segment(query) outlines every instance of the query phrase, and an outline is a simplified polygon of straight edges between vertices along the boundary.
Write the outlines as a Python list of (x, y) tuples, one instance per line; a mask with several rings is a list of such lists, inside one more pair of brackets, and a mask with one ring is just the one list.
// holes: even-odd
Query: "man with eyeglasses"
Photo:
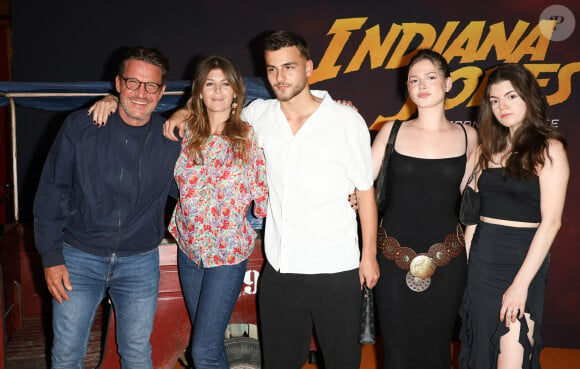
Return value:
[(52, 368), (81, 368), (95, 312), (107, 293), (115, 307), (117, 339), (123, 369), (152, 368), (150, 338), (158, 298), (159, 268), (158, 246), (164, 235), (164, 208), (172, 183), (174, 166), (180, 150), (180, 144), (163, 138), (162, 130), (163, 118), (153, 112), (164, 92), (168, 61), (157, 49), (138, 47), (128, 51), (120, 66), (116, 82), (121, 108), (110, 117), (110, 124), (99, 128), (85, 110), (74, 112), (67, 117), (47, 157), (34, 203), (35, 235), (37, 248), (41, 255), (48, 289), (53, 297), (53, 327)]

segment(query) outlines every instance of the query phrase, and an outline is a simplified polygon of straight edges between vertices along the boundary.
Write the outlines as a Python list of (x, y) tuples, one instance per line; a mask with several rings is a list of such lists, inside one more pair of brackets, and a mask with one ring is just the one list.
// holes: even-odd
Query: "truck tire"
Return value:
[(225, 344), (226, 352), (230, 366), (230, 369), (261, 369), (261, 356), (259, 342), (257, 339), (246, 337), (232, 337), (225, 340)]

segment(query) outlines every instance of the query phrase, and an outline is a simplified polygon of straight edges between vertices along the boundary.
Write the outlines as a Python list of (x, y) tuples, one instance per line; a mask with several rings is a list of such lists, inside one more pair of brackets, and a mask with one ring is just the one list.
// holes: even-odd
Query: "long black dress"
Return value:
[[(400, 269), (394, 261), (388, 260), (378, 250), (378, 257), (381, 275), (375, 290), (380, 331), (384, 346), (385, 369), (450, 369), (450, 346), (455, 322), (465, 284), (466, 272), (466, 258), (464, 247), (459, 256), (451, 258), (448, 264), (437, 268), (431, 279), (431, 285), (424, 292), (414, 292), (406, 284), (407, 270)], [(458, 224), (457, 207), (459, 196), (459, 187), (465, 170), (466, 156), (440, 159), (423, 159), (406, 156), (393, 151), (390, 158), (387, 181), (388, 204), (382, 222), (388, 236), (396, 239), (402, 247), (412, 248), (417, 254), (426, 253), (431, 245), (444, 241), (448, 235), (455, 233)]]

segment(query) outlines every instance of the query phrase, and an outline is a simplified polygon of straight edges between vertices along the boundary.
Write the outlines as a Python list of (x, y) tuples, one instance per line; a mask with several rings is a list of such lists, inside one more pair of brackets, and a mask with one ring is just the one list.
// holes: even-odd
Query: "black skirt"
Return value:
[[(462, 323), (460, 335), (462, 346), (459, 360), (461, 369), (480, 369), (497, 368), (500, 338), (510, 330), (499, 318), (503, 294), (512, 283), (524, 260), (536, 231), (536, 228), (518, 228), (479, 222), (473, 237), (468, 264), (467, 283), (460, 312)], [(534, 322), (533, 343), (528, 339), (528, 325), (525, 317), (520, 320), (521, 325), (519, 341), (524, 349), (523, 368), (540, 369), (539, 355), (543, 346), (541, 335), (543, 306), (549, 263), (549, 254), (529, 286), (525, 310)]]

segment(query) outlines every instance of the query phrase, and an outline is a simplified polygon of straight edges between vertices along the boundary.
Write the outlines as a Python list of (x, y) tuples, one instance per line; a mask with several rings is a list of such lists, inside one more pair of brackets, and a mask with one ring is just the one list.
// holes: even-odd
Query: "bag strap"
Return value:
[(385, 195), (383, 190), (385, 182), (387, 172), (388, 168), (388, 162), (391, 155), (394, 149), (394, 146), (398, 131), (403, 122), (400, 120), (396, 120), (393, 124), (390, 133), (388, 141), (386, 145), (383, 160), (378, 174), (375, 188), (376, 190), (376, 197), (377, 207), (380, 215), (383, 211), (385, 206)]
[(475, 166), (471, 174), (466, 183), (465, 187), (467, 187), (472, 181), (474, 179), (477, 168), (477, 166)]
[(475, 165), (471, 174), (466, 183), (465, 187), (469, 186), (469, 185), (473, 180), (475, 177), (480, 164), (480, 163), (479, 159), (478, 161)]
[(382, 164), (385, 168), (388, 163), (388, 159), (392, 153), (394, 149), (394, 145), (398, 132), (399, 129), (402, 124), (402, 120), (396, 120), (393, 124), (385, 150), (385, 155), (383, 159), (383, 164)]

